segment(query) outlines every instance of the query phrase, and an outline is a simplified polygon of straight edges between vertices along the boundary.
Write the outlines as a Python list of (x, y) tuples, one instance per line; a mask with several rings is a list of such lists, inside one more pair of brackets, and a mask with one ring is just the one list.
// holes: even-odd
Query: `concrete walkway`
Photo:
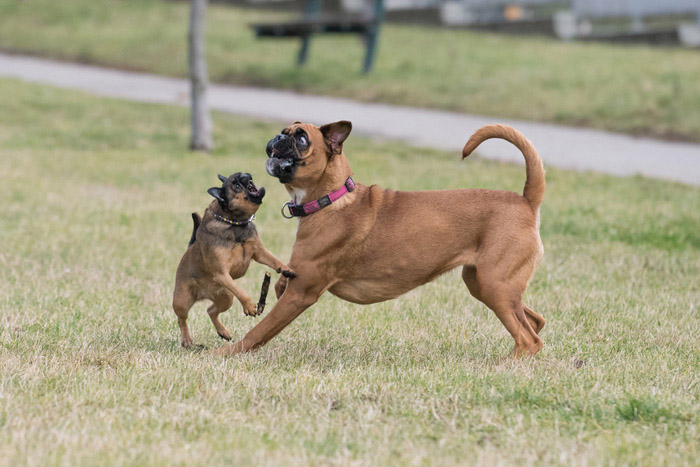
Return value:
[[(418, 147), (430, 147), (460, 152), (469, 135), (481, 126), (496, 122), (509, 124), (520, 130), (534, 143), (546, 165), (567, 169), (602, 172), (622, 176), (638, 174), (700, 186), (700, 145), (633, 137), (594, 130), (573, 128), (514, 120), (379, 104), (367, 104), (344, 99), (298, 94), (294, 92), (232, 86), (212, 85), (210, 101), (213, 108), (224, 112), (286, 123), (298, 120), (320, 124), (343, 119), (352, 120), (355, 133), (403, 142)], [(154, 103), (188, 105), (188, 87), (187, 80), (27, 57), (0, 54), (0, 77), (10, 77), (104, 96)], [(522, 155), (507, 143), (491, 140), (479, 148), (478, 155), (485, 158), (523, 163)]]

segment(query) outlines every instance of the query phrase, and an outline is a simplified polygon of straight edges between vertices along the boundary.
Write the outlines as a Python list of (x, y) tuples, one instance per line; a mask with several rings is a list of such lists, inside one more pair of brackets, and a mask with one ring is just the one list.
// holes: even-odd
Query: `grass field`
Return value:
[[(214, 81), (275, 87), (375, 101), (445, 109), (497, 116), (588, 126), (636, 134), (700, 140), (700, 54), (695, 50), (597, 44), (565, 44), (545, 38), (523, 37), (389, 24), (382, 29), (376, 70), (369, 76), (360, 75), (363, 47), (356, 37), (324, 37), (313, 40), (307, 67), (299, 71), (294, 65), (299, 42), (292, 40), (257, 40), (248, 26), (251, 22), (272, 20), (275, 14), (220, 5), (209, 6), (207, 42), (210, 74)], [(188, 2), (91, 0), (0, 0), (0, 48), (66, 59), (145, 70), (168, 75), (185, 75)]]
[[(290, 255), (296, 223), (279, 217), (279, 207), (286, 198), (284, 188), (264, 173), (264, 143), (280, 126), (216, 115), (216, 153), (211, 156), (188, 153), (188, 117), (185, 109), (119, 102), (0, 79), (0, 201), (0, 465), (264, 465), (442, 465), (455, 464), (646, 465), (696, 465), (700, 444), (700, 189), (641, 178), (622, 178), (548, 170), (548, 193), (542, 208), (542, 234), (546, 255), (526, 294), (527, 302), (547, 318), (543, 351), (534, 359), (514, 363), (502, 362), (513, 342), (494, 315), (469, 295), (456, 271), (391, 303), (361, 307), (326, 296), (259, 352), (223, 360), (180, 348), (176, 319), (170, 307), (175, 268), (190, 236), (190, 211), (203, 209), (210, 199), (205, 190), (217, 183), (216, 174), (247, 170), (269, 191), (257, 222), (266, 246), (284, 259)], [(524, 168), (474, 159), (459, 163), (459, 155), (379, 143), (352, 136), (345, 148), (359, 181), (406, 189), (474, 187), (522, 189)], [(200, 303), (189, 318), (195, 342), (211, 348), (221, 345)], [(237, 339), (256, 323), (236, 305), (223, 319)], [(258, 292), (264, 269), (254, 265), (240, 284), (254, 297)]]

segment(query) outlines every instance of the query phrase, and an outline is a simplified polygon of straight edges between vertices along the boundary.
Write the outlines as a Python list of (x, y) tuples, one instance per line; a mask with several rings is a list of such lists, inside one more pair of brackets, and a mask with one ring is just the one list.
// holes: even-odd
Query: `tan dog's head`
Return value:
[(294, 182), (295, 187), (315, 183), (323, 175), (328, 164), (334, 156), (342, 154), (342, 145), (352, 130), (352, 124), (348, 121), (339, 121), (318, 127), (314, 125), (295, 122), (269, 141), (266, 150), (268, 157), (266, 168), (269, 174), (279, 179), (281, 183), (288, 184)]
[(227, 178), (221, 175), (218, 176), (222, 183), (221, 187), (212, 187), (207, 192), (216, 199), (223, 211), (235, 218), (251, 217), (258, 209), (265, 194), (265, 187), (256, 188), (253, 182), (252, 177), (249, 173), (235, 173)]

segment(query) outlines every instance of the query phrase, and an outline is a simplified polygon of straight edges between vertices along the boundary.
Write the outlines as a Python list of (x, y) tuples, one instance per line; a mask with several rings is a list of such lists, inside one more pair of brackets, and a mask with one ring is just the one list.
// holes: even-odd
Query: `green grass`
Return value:
[[(277, 14), (218, 5), (211, 5), (208, 14), (207, 43), (210, 75), (214, 81), (282, 88), (374, 101), (438, 108), (496, 116), (588, 126), (643, 135), (669, 137), (700, 141), (700, 55), (696, 50), (598, 44), (563, 43), (545, 38), (512, 36), (389, 24), (382, 29), (376, 70), (367, 77), (359, 73), (364, 48), (356, 37), (319, 37), (312, 42), (308, 66), (299, 70), (295, 65), (298, 40), (257, 40), (247, 24), (275, 19)], [(91, 0), (0, 0), (0, 49), (182, 76), (186, 74), (186, 34), (189, 2)]]
[[(264, 173), (264, 143), (280, 126), (216, 114), (216, 153), (210, 156), (187, 152), (189, 118), (185, 109), (114, 101), (0, 79), (0, 246), (0, 465), (276, 465), (340, 464), (367, 465), (527, 464), (594, 465), (695, 465), (700, 447), (700, 189), (659, 181), (548, 170), (548, 193), (542, 208), (542, 237), (547, 253), (526, 294), (527, 302), (547, 318), (543, 351), (534, 359), (514, 363), (502, 362), (513, 342), (494, 315), (468, 294), (456, 271), (394, 301), (362, 307), (326, 296), (259, 352), (223, 360), (180, 348), (176, 319), (170, 307), (175, 269), (190, 236), (190, 213), (208, 205), (206, 189), (217, 183), (216, 174), (247, 170), (269, 191), (257, 220), (265, 246), (284, 259), (289, 257), (297, 225), (279, 216), (279, 207), (287, 198), (284, 188)], [(475, 187), (523, 189), (524, 168), (475, 159), (459, 163), (459, 153), (420, 151), (397, 144), (382, 144), (352, 136), (345, 148), (359, 181), (402, 189)], [(195, 342), (213, 348), (222, 344), (200, 303), (189, 318)], [(223, 319), (238, 339), (260, 319), (246, 318), (238, 304)], [(264, 268), (254, 265), (240, 283), (253, 297), (259, 290)]]

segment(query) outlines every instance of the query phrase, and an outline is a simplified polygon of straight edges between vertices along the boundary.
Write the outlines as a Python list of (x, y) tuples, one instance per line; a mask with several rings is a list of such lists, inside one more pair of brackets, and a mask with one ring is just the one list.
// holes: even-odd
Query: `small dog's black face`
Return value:
[(252, 176), (248, 173), (236, 173), (227, 178), (221, 175), (218, 176), (222, 183), (221, 188), (217, 187), (212, 187), (208, 191), (218, 202), (222, 209), (234, 217), (250, 217), (256, 212), (262, 202), (265, 192), (264, 187), (257, 188), (253, 182)]

